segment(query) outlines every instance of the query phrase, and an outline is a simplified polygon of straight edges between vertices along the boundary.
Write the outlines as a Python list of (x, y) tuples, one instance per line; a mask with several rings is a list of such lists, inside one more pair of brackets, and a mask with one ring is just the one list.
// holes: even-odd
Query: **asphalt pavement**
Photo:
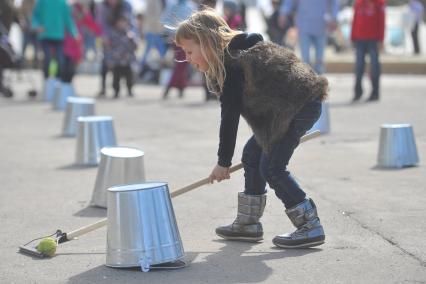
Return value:
[[(214, 233), (215, 227), (232, 221), (236, 214), (237, 194), (244, 187), (242, 171), (234, 173), (230, 180), (191, 191), (172, 200), (188, 264), (187, 268), (144, 273), (137, 269), (118, 269), (105, 266), (106, 232), (105, 228), (86, 234), (77, 240), (59, 245), (56, 256), (48, 259), (38, 259), (17, 253), (18, 247), (31, 239), (53, 233), (58, 229), (71, 231), (105, 217), (106, 210), (89, 206), (98, 167), (75, 167), (76, 139), (60, 136), (65, 112), (54, 111), (51, 104), (40, 99), (29, 99), (25, 93), (34, 85), (39, 91), (42, 86), (40, 73), (25, 71), (20, 77), (13, 74), (7, 77), (16, 94), (12, 99), (0, 98), (0, 240), (0, 283), (426, 283), (426, 173), (425, 169), (426, 153), (426, 75), (383, 75), (380, 102), (351, 104), (353, 75), (334, 74), (328, 76), (330, 83), (329, 109), (330, 133), (305, 143), (296, 150), (289, 167), (310, 197), (315, 200), (326, 234), (326, 244), (312, 249), (284, 250), (275, 248), (270, 240), (276, 235), (293, 230), (282, 205), (270, 189), (263, 219), (265, 233), (264, 241), (256, 244), (222, 241)], [(161, 100), (162, 87), (137, 84), (134, 98), (112, 99), (111, 89), (105, 99), (96, 99), (96, 114), (113, 116), (118, 145), (137, 147), (145, 152), (144, 160), (147, 180), (166, 181), (172, 191), (207, 176), (216, 162), (220, 109), (217, 102), (205, 102), (202, 88), (189, 87), (181, 100), (172, 89), (168, 100)], [(418, 166), (401, 169), (383, 169), (377, 166), (380, 126), (385, 123), (408, 123), (413, 126), (420, 162)], [(96, 97), (100, 78), (90, 75), (78, 75), (73, 83), (79, 96)], [(250, 136), (250, 130), (242, 119), (233, 164), (239, 162), (244, 143)], [(368, 95), (369, 86), (366, 77), (365, 88)]]

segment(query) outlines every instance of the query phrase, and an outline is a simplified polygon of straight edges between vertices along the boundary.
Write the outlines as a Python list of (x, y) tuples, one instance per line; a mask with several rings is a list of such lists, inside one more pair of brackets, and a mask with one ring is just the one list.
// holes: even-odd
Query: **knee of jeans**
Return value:
[(285, 171), (284, 169), (281, 169), (273, 167), (268, 167), (267, 169), (263, 169), (261, 172), (265, 180), (266, 180), (270, 187), (275, 189), (275, 188), (279, 187), (281, 177)]

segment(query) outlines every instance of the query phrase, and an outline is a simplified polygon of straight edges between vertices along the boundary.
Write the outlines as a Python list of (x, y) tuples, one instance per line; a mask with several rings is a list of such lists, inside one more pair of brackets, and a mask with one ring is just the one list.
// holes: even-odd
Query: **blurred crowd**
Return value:
[[(173, 43), (174, 27), (197, 9), (213, 8), (222, 14), (229, 26), (233, 29), (244, 31), (248, 28), (246, 8), (255, 5), (259, 7), (266, 27), (265, 34), (267, 38), (277, 44), (299, 51), (302, 59), (318, 73), (324, 73), (324, 51), (329, 45), (336, 52), (350, 51), (353, 45), (356, 56), (356, 81), (354, 101), (358, 100), (362, 95), (361, 79), (364, 72), (364, 57), (369, 54), (372, 64), (372, 91), (370, 99), (378, 99), (380, 70), (379, 55), (384, 39), (386, 0), (221, 0), (88, 0), (1, 0), (0, 5), (0, 93), (10, 98), (14, 93), (3, 81), (3, 68), (41, 68), (45, 78), (54, 77), (71, 84), (75, 74), (83, 70), (83, 65), (96, 66), (100, 79), (99, 90), (95, 91), (101, 99), (111, 93), (114, 98), (121, 97), (121, 80), (125, 82), (127, 96), (133, 96), (134, 83), (159, 84), (164, 86), (163, 99), (168, 99), (172, 90), (177, 90), (177, 95), (182, 98), (186, 87), (190, 85), (204, 86), (205, 101), (216, 99), (208, 91), (202, 75), (193, 70), (186, 61), (183, 51)], [(423, 3), (419, 0), (401, 1), (410, 12), (409, 22), (414, 54), (422, 53), (418, 33), (424, 16)], [(12, 26), (19, 30), (21, 37), (20, 46), (13, 45), (9, 36)], [(348, 10), (351, 18), (349, 28), (346, 15)], [(108, 74), (112, 74), (112, 85), (108, 80)], [(141, 4), (134, 9), (135, 3)]]

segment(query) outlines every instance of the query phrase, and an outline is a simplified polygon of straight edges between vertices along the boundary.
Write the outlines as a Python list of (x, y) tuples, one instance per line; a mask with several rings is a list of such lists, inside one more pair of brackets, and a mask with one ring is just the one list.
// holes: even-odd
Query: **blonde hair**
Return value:
[(225, 20), (212, 9), (208, 8), (194, 13), (189, 18), (178, 25), (175, 37), (175, 41), (179, 46), (182, 39), (189, 40), (193, 40), (200, 45), (201, 53), (206, 60), (208, 65), (208, 69), (205, 73), (207, 85), (208, 89), (213, 92), (218, 93), (222, 92), (226, 75), (224, 63), (225, 51), (228, 52), (228, 45), (232, 38), (242, 32), (233, 30), (229, 27)]

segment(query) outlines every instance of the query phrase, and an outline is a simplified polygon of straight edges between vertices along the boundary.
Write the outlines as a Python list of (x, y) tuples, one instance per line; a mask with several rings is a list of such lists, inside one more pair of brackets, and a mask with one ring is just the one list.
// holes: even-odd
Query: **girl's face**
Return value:
[(183, 39), (181, 40), (180, 41), (180, 46), (184, 51), (186, 56), (186, 60), (191, 64), (197, 69), (202, 72), (206, 72), (208, 70), (208, 66), (207, 61), (202, 54), (201, 51), (200, 45), (195, 42), (194, 40), (190, 39)]

